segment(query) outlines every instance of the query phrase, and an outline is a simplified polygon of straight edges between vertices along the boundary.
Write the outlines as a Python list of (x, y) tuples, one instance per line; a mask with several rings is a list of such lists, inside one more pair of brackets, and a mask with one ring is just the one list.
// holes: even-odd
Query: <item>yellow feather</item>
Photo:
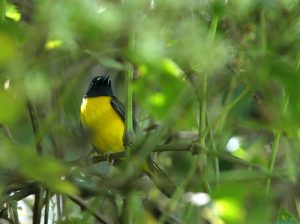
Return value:
[[(111, 105), (110, 102), (112, 97), (106, 96), (101, 96), (95, 97), (84, 98), (82, 102), (81, 109), (81, 122), (84, 128), (89, 135), (90, 141), (96, 149), (98, 149), (100, 153), (119, 152), (124, 150), (123, 142), (123, 138), (125, 127), (123, 121)], [(154, 182), (161, 190), (165, 194), (169, 197), (173, 194), (176, 189), (176, 187), (166, 174), (152, 161), (147, 161), (143, 166), (143, 170), (152, 178)]]
[(84, 98), (82, 102), (81, 109), (81, 121), (84, 129), (88, 132), (90, 139), (91, 143), (102, 153), (113, 152), (119, 152), (124, 150), (123, 142), (124, 128), (125, 130), (124, 123), (120, 117), (112, 107), (110, 103), (111, 98), (108, 96), (101, 96), (97, 97)]

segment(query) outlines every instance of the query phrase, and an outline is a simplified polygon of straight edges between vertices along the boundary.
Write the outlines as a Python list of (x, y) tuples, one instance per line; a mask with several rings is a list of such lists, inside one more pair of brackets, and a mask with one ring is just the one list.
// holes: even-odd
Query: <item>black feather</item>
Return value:
[[(123, 104), (119, 101), (117, 97), (113, 96), (112, 96), (110, 101), (111, 105), (113, 108), (117, 113), (123, 121), (124, 123), (125, 121), (125, 108)], [(133, 128), (136, 134), (137, 134), (138, 130), (138, 125), (137, 121), (133, 118)]]
[(89, 88), (84, 97), (85, 98), (89, 97), (108, 96), (113, 96), (113, 93), (111, 85), (111, 81), (109, 76), (96, 76), (98, 77), (94, 77), (91, 82)]

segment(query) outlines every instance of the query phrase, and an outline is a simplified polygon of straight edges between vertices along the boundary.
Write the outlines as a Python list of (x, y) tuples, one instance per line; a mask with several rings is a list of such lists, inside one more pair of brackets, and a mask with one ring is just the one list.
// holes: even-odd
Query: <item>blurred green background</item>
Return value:
[[(123, 0), (75, 0), (71, 1), (43, 0), (0, 0), (0, 202), (0, 217), (14, 223), (32, 223), (22, 218), (24, 210), (16, 209), (22, 202), (29, 206), (25, 215), (35, 223), (47, 221), (51, 223), (93, 223), (99, 221), (94, 213), (98, 211), (109, 221), (101, 223), (162, 223), (172, 215), (181, 223), (211, 223), (215, 224), (256, 223), (298, 223), (300, 219), (300, 195), (298, 177), (300, 130), (300, 0)], [(152, 153), (157, 162), (178, 187), (178, 192), (171, 198), (165, 197), (146, 177), (136, 177), (133, 182), (122, 170), (112, 167), (106, 162), (90, 165), (73, 163), (80, 158), (85, 158), (92, 149), (80, 127), (80, 104), (91, 79), (98, 75), (111, 75), (115, 95), (126, 104), (126, 74), (129, 62), (134, 70), (133, 83), (134, 115), (149, 140), (144, 148), (153, 149), (165, 145), (170, 146), (166, 152)], [(162, 213), (158, 218), (146, 209), (145, 198), (155, 202)], [(36, 195), (35, 199), (24, 199), (27, 195)], [(130, 217), (124, 222), (124, 212)]]

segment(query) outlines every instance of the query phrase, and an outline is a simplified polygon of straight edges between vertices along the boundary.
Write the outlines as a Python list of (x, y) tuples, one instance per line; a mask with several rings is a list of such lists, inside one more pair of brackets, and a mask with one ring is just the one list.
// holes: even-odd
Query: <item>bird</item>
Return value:
[[(89, 141), (98, 152), (103, 154), (120, 152), (124, 151), (125, 118), (125, 107), (113, 93), (111, 80), (109, 76), (103, 76), (95, 76), (91, 81), (88, 89), (83, 98), (80, 110), (80, 116), (82, 127), (88, 135)], [(152, 179), (154, 183), (160, 190), (164, 194), (168, 197), (172, 196), (176, 190), (176, 186), (169, 177), (153, 160), (149, 155), (143, 167), (143, 172), (147, 174)], [(134, 132), (138, 132), (139, 129), (137, 121), (133, 118), (133, 126)]]

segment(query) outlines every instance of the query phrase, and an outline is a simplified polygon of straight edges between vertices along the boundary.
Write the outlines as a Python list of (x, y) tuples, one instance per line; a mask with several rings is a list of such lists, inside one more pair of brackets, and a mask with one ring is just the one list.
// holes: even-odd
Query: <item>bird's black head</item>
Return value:
[(113, 94), (111, 85), (111, 81), (109, 76), (96, 76), (98, 77), (93, 78), (90, 84), (89, 88), (84, 97), (85, 98), (89, 97), (106, 96), (112, 96)]

